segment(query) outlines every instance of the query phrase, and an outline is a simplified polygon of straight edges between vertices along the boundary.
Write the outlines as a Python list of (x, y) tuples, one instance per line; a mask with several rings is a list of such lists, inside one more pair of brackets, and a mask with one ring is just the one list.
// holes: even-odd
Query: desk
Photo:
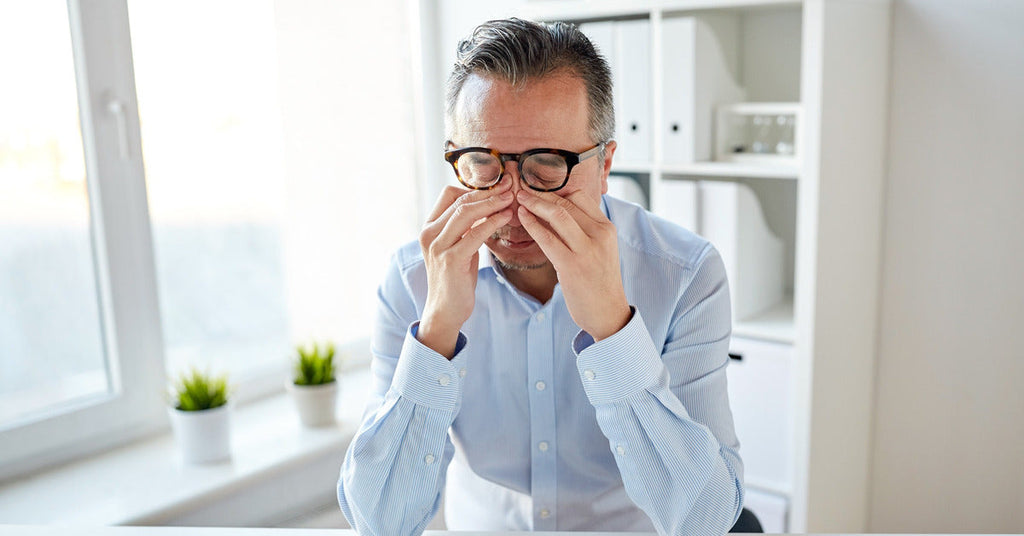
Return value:
[[(64, 536), (68, 534), (79, 536), (357, 536), (353, 530), (326, 529), (285, 529), (263, 528), (209, 528), (187, 527), (90, 527), (7, 525), (0, 524), (0, 536)], [(522, 536), (526, 535), (537, 536), (653, 536), (653, 534), (641, 533), (553, 532), (467, 532), (425, 531), (424, 536)], [(945, 536), (971, 536), (969, 535), (941, 535)], [(846, 535), (850, 536), (867, 536), (865, 535)]]

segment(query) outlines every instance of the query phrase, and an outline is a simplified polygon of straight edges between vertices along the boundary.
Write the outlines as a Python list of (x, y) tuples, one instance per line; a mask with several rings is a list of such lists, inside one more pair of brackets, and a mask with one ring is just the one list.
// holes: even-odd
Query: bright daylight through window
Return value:
[(0, 1), (0, 70), (5, 81), (0, 84), (0, 428), (57, 407), (92, 396), (105, 394), (109, 388), (90, 228), (90, 212), (66, 3)]
[(343, 2), (314, 5), (270, 0), (214, 0), (85, 2), (0, 0), (0, 297), (0, 480), (32, 465), (67, 459), (165, 427), (163, 381), (194, 367), (228, 375), (241, 400), (283, 388), (294, 344), (330, 340), (365, 357), (376, 306), (376, 291), (391, 252), (417, 234), (419, 214), (410, 40), (405, 1), (387, 0), (363, 6)]
[[(142, 138), (159, 285), (168, 374), (174, 376), (192, 365), (226, 371), (237, 381), (284, 364), (293, 343), (328, 338), (343, 344), (368, 337), (376, 288), (388, 251), (415, 234), (414, 193), (411, 128), (393, 130), (390, 126), (412, 123), (409, 94), (408, 42), (396, 33), (376, 55), (362, 60), (353, 42), (366, 28), (317, 28), (318, 13), (282, 2), (237, 0), (160, 3), (132, 0), (129, 6)], [(373, 9), (392, 20), (405, 21), (395, 1)], [(373, 155), (388, 146), (389, 155)], [(387, 170), (374, 164), (387, 159)], [(381, 84), (362, 85), (377, 78)]]

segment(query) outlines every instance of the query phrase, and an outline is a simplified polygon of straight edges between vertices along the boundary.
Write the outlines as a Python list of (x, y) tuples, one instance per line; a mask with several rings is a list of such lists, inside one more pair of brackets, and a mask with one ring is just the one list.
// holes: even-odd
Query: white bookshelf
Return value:
[[(867, 528), (869, 460), (876, 332), (888, 83), (890, 0), (522, 0), (501, 3), (501, 8), (460, 0), (441, 0), (432, 14), (437, 23), (436, 43), (442, 57), (436, 78), (424, 80), (430, 92), (443, 82), (456, 40), (482, 20), (511, 15), (546, 21), (560, 20), (587, 24), (621, 21), (645, 21), (649, 24), (648, 91), (640, 97), (650, 102), (650, 160), (615, 161), (612, 173), (630, 175), (643, 183), (656, 214), (674, 210), (666, 198), (671, 181), (693, 181), (698, 195), (701, 181), (734, 182), (754, 189), (766, 227), (780, 239), (784, 264), (781, 299), (754, 312), (734, 319), (734, 346), (745, 349), (745, 363), (768, 366), (784, 380), (785, 392), (772, 392), (777, 401), (762, 453), (756, 441), (743, 444), (751, 460), (762, 460), (748, 467), (747, 489), (770, 492), (786, 499), (786, 532), (864, 532)], [(745, 103), (791, 103), (799, 108), (798, 161), (779, 165), (715, 161), (716, 105)], [(665, 50), (665, 38), (677, 38), (681, 20), (696, 17), (706, 21), (689, 71), (678, 68), (677, 50)], [(695, 103), (688, 124), (664, 116), (692, 92)], [(695, 140), (680, 160), (675, 132), (689, 130)], [(744, 404), (766, 405), (731, 391), (735, 413), (745, 411)], [(441, 145), (435, 133), (425, 134), (427, 151)], [(773, 356), (757, 362), (761, 347)], [(707, 219), (708, 207), (698, 207), (698, 215)], [(707, 35), (714, 35), (716, 46), (709, 48)], [(440, 105), (427, 110), (440, 118)], [(671, 85), (682, 82), (686, 91)]]

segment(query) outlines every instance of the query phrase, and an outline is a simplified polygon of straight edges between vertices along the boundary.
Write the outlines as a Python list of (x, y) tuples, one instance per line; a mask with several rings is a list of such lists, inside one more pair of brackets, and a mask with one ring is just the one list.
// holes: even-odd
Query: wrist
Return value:
[(419, 326), (416, 332), (416, 338), (420, 343), (441, 355), (450, 361), (454, 356), (456, 347), (458, 342), (459, 327), (447, 326), (428, 317), (424, 317), (420, 322)]
[(617, 333), (628, 324), (632, 318), (633, 310), (627, 303), (621, 307), (614, 308), (617, 314), (609, 316), (610, 320), (604, 326), (599, 328), (594, 331), (588, 331), (595, 342), (608, 338)]

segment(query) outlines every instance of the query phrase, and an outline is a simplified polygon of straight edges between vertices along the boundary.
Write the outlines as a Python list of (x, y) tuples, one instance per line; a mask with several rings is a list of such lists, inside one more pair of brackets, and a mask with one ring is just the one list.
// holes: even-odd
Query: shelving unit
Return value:
[[(621, 150), (638, 139), (634, 131), (616, 134), (620, 145), (612, 171), (637, 181), (651, 202), (652, 211), (693, 228), (730, 222), (714, 220), (717, 210), (701, 204), (703, 185), (736, 184), (737, 196), (756, 197), (760, 221), (757, 235), (777, 244), (762, 250), (781, 249), (781, 288), (769, 293), (774, 303), (757, 303), (734, 321), (732, 352), (743, 357), (729, 367), (730, 398), (746, 466), (748, 504), (782, 516), (785, 532), (863, 532), (867, 529), (868, 481), (877, 314), (888, 81), (890, 0), (510, 0), (499, 5), (442, 0), (419, 31), (441, 51), (436, 66), (425, 64), (425, 95), (436, 95), (444, 77), (427, 78), (430, 69), (446, 73), (456, 40), (484, 20), (512, 15), (538, 20), (576, 22), (583, 27), (611, 23), (645, 24), (649, 33), (639, 62), (648, 64), (646, 90), (638, 98), (650, 103), (650, 110), (626, 122), (617, 116), (617, 124), (650, 128), (647, 151)], [(799, 111), (797, 164), (777, 165), (714, 161), (716, 106), (741, 103), (793, 103)], [(433, 131), (443, 113), (440, 106), (428, 105), (424, 147), (431, 151), (443, 143)], [(741, 289), (759, 288), (730, 273), (730, 285), (743, 301)], [(601, 49), (614, 55), (615, 32), (606, 28)], [(740, 249), (759, 242), (734, 240)], [(739, 270), (751, 268), (734, 258)]]
[[(675, 221), (695, 223), (697, 233), (720, 234), (719, 226), (781, 244), (783, 280), (780, 299), (734, 320), (733, 349), (744, 357), (730, 368), (730, 396), (747, 462), (748, 493), (766, 492), (782, 498), (786, 507), (785, 531), (858, 532), (866, 529), (868, 453), (877, 313), (877, 287), (887, 85), (889, 4), (888, 0), (724, 1), (608, 1), (544, 0), (520, 3), (519, 15), (537, 20), (577, 22), (612, 59), (632, 52), (613, 48), (636, 37), (616, 37), (614, 24), (645, 25), (650, 31), (645, 61), (630, 56), (630, 76), (636, 77), (636, 64), (650, 63), (646, 95), (619, 95), (616, 102), (643, 99), (651, 103), (650, 117), (627, 119), (631, 131), (617, 133), (621, 146), (638, 139), (636, 126), (650, 128), (650, 165), (613, 163), (613, 173), (644, 174), (652, 211)], [(784, 165), (715, 161), (717, 106), (742, 103), (796, 103), (800, 124), (797, 134), (798, 160)], [(730, 273), (735, 312), (752, 293), (762, 294), (764, 278), (742, 281), (750, 275), (765, 276), (760, 260), (771, 249), (749, 237), (737, 237), (726, 249), (760, 249), (725, 263), (743, 274)], [(761, 223), (736, 209), (707, 206), (704, 190), (725, 182), (756, 195)], [(748, 223), (716, 220), (716, 213), (732, 214)], [(623, 85), (617, 75), (617, 91), (633, 91)], [(762, 226), (757, 232), (743, 231), (743, 226)], [(765, 385), (770, 377), (783, 387)]]
[(686, 164), (664, 164), (658, 167), (663, 176), (708, 177), (739, 178), (768, 179), (790, 179), (795, 180), (799, 178), (800, 171), (798, 167), (780, 165), (776, 166), (768, 165), (757, 165), (727, 162), (697, 162)]

